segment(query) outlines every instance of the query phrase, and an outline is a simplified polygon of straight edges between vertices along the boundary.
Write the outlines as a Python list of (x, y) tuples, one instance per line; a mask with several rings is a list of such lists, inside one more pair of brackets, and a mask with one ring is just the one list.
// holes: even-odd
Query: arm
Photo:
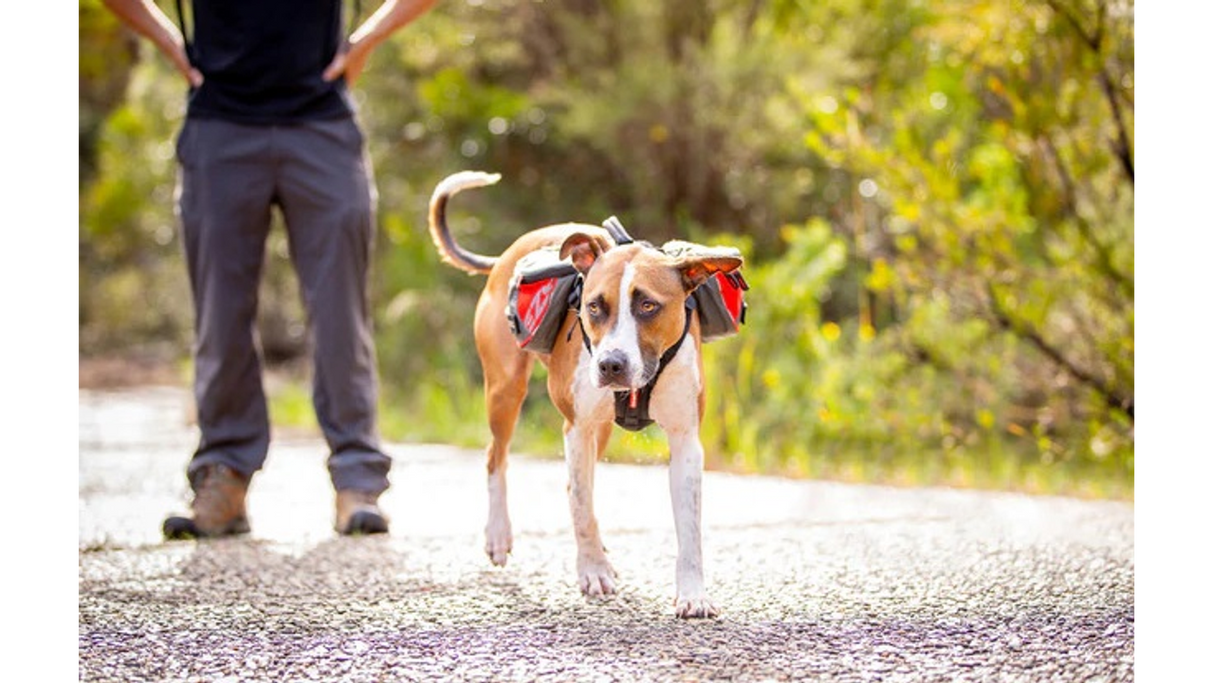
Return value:
[(361, 74), (372, 51), (393, 33), (411, 22), (433, 6), (438, 0), (386, 0), (373, 15), (354, 31), (349, 40), (349, 49), (338, 53), (324, 72), (323, 77), (329, 81), (335, 80), (344, 74), (348, 83), (353, 84)]
[(184, 41), (179, 31), (169, 18), (150, 0), (102, 0), (108, 9), (133, 30), (150, 40), (172, 63), (194, 88), (200, 86), (204, 80), (202, 74), (190, 65), (184, 49)]

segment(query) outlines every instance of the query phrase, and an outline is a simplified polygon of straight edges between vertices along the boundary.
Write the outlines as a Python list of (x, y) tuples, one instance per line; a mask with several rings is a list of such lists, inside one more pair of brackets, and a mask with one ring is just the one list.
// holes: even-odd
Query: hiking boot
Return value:
[(193, 518), (173, 516), (166, 519), (163, 526), (164, 537), (171, 540), (224, 536), (248, 533), (250, 529), (247, 519), (245, 501), (249, 480), (232, 468), (219, 464), (203, 466), (194, 475), (194, 498), (191, 506), (193, 513)]
[(336, 530), (343, 535), (378, 534), (388, 532), (388, 519), (379, 507), (377, 501), (380, 494), (363, 491), (351, 490), (338, 490), (336, 496)]

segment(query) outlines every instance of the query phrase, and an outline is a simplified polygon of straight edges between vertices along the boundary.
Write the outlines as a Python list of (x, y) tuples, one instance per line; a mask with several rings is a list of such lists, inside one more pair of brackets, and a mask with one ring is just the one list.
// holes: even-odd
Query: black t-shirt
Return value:
[(321, 76), (343, 43), (342, 0), (192, 0), (193, 13), (190, 60), (204, 76), (204, 85), (190, 92), (188, 116), (221, 119), (243, 123), (272, 124), (347, 117), (353, 112), (343, 77), (326, 83)]

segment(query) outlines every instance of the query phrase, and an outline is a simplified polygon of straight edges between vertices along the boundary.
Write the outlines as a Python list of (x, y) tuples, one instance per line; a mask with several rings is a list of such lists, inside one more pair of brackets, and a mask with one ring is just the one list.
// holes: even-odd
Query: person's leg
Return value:
[[(188, 120), (178, 140), (179, 175), (178, 202), (184, 247), (195, 312), (194, 385), (200, 441), (187, 472), (195, 492), (195, 517), (203, 536), (247, 530), (235, 522), (243, 522), (243, 492), (250, 477), (263, 465), (269, 441), (269, 426), (261, 379), (261, 364), (254, 340), (258, 290), (274, 184), (266, 129), (212, 120)], [(218, 474), (230, 485), (219, 503), (209, 503), (210, 489), (202, 496), (200, 490)], [(199, 510), (200, 505), (219, 508)]]
[[(375, 191), (360, 132), (353, 118), (306, 123), (277, 129), (281, 135), (275, 141), (281, 163), (278, 179), (278, 194), (286, 219), (292, 257), (300, 280), (314, 344), (313, 399), (317, 417), (330, 449), (329, 470), (338, 498), (339, 531), (348, 532), (350, 514), (373, 511), (375, 500), (387, 487), (391, 460), (381, 449), (377, 426), (378, 377), (367, 295), (368, 275), (375, 228), (374, 211)], [(356, 528), (352, 531), (386, 531), (386, 521), (381, 528)]]

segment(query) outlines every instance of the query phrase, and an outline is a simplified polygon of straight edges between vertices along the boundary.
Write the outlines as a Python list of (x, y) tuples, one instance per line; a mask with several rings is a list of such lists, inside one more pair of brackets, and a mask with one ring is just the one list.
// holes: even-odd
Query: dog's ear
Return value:
[(561, 259), (570, 258), (576, 270), (585, 275), (594, 263), (603, 252), (611, 247), (602, 237), (579, 232), (569, 236), (561, 246), (559, 254)]
[(680, 272), (685, 290), (689, 293), (701, 285), (711, 276), (719, 272), (728, 273), (744, 265), (741, 252), (734, 248), (726, 247), (711, 247), (680, 241), (671, 241), (662, 246), (662, 250), (671, 257), (673, 267)]

